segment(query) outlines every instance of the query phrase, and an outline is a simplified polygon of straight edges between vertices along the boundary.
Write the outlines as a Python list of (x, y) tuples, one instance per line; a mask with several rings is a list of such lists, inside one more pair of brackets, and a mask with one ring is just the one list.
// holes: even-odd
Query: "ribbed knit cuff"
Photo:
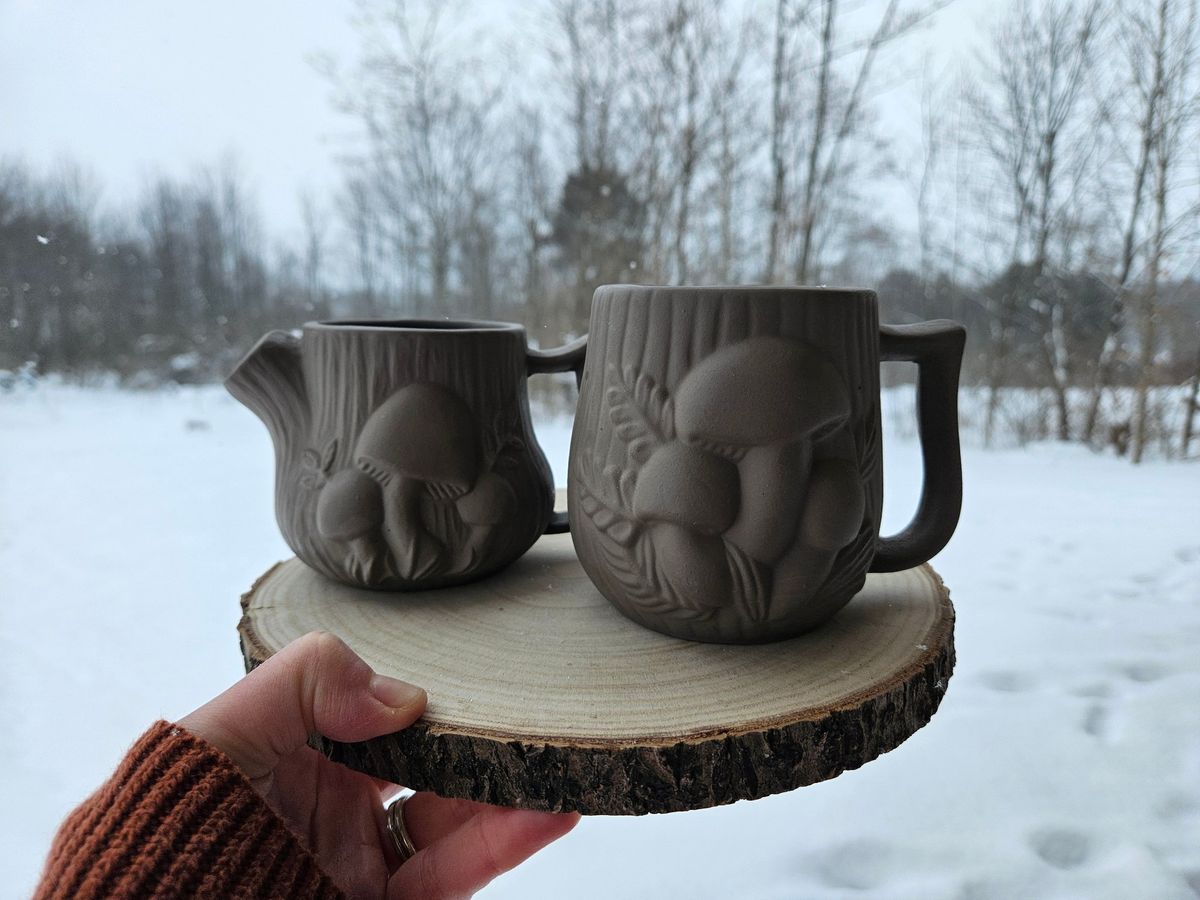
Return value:
[(65, 820), (54, 841), (35, 899), (92, 900), (100, 898), (343, 898), (343, 894), (319, 869), (314, 857), (222, 751), (166, 721), (156, 723), (134, 745), (111, 778)]

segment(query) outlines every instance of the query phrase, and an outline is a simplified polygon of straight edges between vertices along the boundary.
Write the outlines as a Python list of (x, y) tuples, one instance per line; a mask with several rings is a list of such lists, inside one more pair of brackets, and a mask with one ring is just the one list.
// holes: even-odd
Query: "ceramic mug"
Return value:
[(304, 325), (301, 338), (279, 330), (266, 335), (225, 381), (230, 392), (264, 421), (275, 444), (277, 520), (287, 544), (313, 569), (346, 584), (389, 590), (413, 590), (470, 582), (518, 559), (543, 533), (567, 530), (566, 516), (553, 513), (554, 489), (550, 469), (533, 433), (525, 379), (533, 373), (581, 370), (586, 339), (550, 352), (529, 349), (521, 325), (464, 320), (319, 321)]
[[(570, 530), (582, 566), (601, 592), (625, 615), (644, 626), (681, 638), (718, 642), (758, 642), (792, 637), (829, 619), (861, 589), (868, 571), (895, 571), (925, 562), (945, 545), (956, 526), (962, 499), (956, 392), (965, 334), (961, 325), (946, 321), (879, 327), (876, 295), (869, 290), (816, 288), (603, 286), (593, 296), (588, 350), (570, 448), (568, 500)], [(911, 525), (895, 537), (879, 537), (882, 496), (879, 365), (881, 360), (912, 360), (919, 365), (919, 421), (925, 477), (920, 507)]]

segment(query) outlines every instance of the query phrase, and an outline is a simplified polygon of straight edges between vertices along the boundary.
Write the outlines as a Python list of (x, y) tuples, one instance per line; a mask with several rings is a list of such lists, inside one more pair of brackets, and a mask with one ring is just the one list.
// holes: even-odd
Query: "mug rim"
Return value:
[(721, 294), (733, 292), (755, 294), (810, 294), (828, 297), (839, 296), (852, 297), (858, 299), (875, 299), (877, 295), (874, 289), (854, 286), (806, 285), (766, 285), (762, 284), (698, 285), (663, 285), (619, 283), (598, 286), (597, 292), (610, 289), (627, 290), (685, 292), (699, 294)]
[(476, 319), (447, 317), (442, 319), (424, 318), (357, 318), (318, 320), (307, 322), (302, 327), (306, 330), (336, 332), (418, 333), (453, 333), (457, 334), (500, 333), (524, 333), (524, 326), (518, 323)]

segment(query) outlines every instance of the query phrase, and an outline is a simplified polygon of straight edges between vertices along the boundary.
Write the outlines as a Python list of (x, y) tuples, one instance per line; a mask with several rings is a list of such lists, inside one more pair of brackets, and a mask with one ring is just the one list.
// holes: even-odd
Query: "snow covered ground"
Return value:
[[(1066, 446), (1036, 445), (1022, 450), (966, 451), (964, 517), (951, 546), (935, 560), (958, 606), (958, 668), (935, 720), (897, 750), (834, 781), (780, 796), (713, 810), (638, 819), (586, 819), (574, 833), (484, 893), (490, 897), (1001, 898), (1184, 898), (1200, 892), (1200, 465), (1162, 462), (1140, 466)], [(216, 387), (140, 393), (44, 385), (0, 394), (0, 713), (5, 745), (0, 777), (0, 897), (27, 896), (58, 820), (106, 776), (132, 740), (156, 717), (179, 717), (242, 674), (236, 641), (237, 597), (269, 563), (289, 555), (272, 522), (271, 449), (263, 426)], [(898, 526), (913, 507), (919, 479), (917, 448), (901, 437), (887, 446), (887, 524)], [(559, 421), (540, 430), (561, 484), (570, 425)]]

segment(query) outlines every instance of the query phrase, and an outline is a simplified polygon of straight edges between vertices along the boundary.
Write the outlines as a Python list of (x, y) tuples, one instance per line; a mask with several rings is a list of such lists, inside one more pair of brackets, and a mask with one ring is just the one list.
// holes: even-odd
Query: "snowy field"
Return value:
[[(1077, 448), (1042, 444), (1020, 450), (966, 451), (964, 517), (951, 546), (935, 560), (958, 606), (958, 668), (934, 721), (891, 754), (830, 782), (768, 799), (699, 812), (637, 819), (590, 819), (528, 865), (494, 883), (486, 897), (948, 898), (1182, 898), (1200, 895), (1200, 465), (1158, 462), (1139, 467)], [(6, 750), (0, 776), (0, 897), (27, 897), (59, 819), (107, 775), (132, 740), (156, 717), (180, 717), (242, 674), (236, 638), (237, 597), (270, 563), (289, 555), (272, 521), (272, 452), (263, 426), (216, 387), (137, 393), (47, 385), (0, 394), (0, 712)], [(912, 439), (893, 435), (887, 446), (887, 525), (899, 526), (915, 504), (920, 465)], [(570, 424), (555, 422), (540, 430), (561, 484)]]

